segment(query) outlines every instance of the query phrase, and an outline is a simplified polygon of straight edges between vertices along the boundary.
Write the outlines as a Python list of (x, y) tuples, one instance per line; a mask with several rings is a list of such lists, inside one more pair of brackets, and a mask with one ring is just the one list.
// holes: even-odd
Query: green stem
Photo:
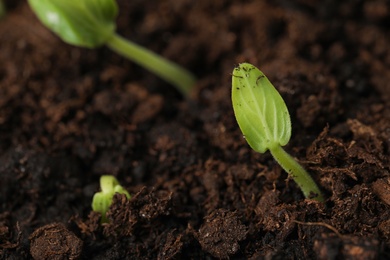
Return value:
[(284, 150), (279, 144), (273, 148), (269, 150), (275, 159), (287, 173), (289, 173), (297, 184), (301, 189), (303, 193), (306, 198), (311, 198), (321, 202), (325, 201), (320, 190), (317, 185), (311, 177), (301, 165), (292, 157), (286, 152)]
[(188, 71), (176, 64), (139, 45), (136, 44), (116, 34), (107, 41), (107, 46), (119, 54), (133, 61), (149, 70), (176, 87), (184, 96), (188, 96), (190, 91), (194, 85), (196, 80), (194, 76)]
[(5, 3), (4, 5), (3, 0), (0, 0), (0, 17), (1, 19), (4, 15), (5, 17), (6, 12)]

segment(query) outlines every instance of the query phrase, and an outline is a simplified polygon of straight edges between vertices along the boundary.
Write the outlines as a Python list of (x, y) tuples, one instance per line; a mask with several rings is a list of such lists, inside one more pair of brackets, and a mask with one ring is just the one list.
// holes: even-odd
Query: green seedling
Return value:
[(278, 92), (263, 73), (253, 65), (246, 63), (242, 63), (233, 70), (232, 79), (232, 100), (235, 116), (239, 126), (246, 140), (252, 149), (260, 153), (264, 153), (268, 150), (285, 171), (290, 175), (300, 188), (306, 198), (311, 198), (323, 202), (324, 200), (320, 190), (314, 181), (301, 165), (281, 147), (285, 145), (289, 142), (291, 135), (291, 125), (290, 116), (286, 104)]
[(101, 192), (97, 192), (93, 197), (92, 206), (93, 211), (101, 213), (101, 222), (103, 223), (108, 222), (106, 215), (107, 212), (112, 203), (113, 197), (115, 193), (125, 194), (128, 199), (131, 198), (130, 194), (120, 185), (118, 181), (114, 176), (108, 175), (103, 175), (100, 179)]
[(195, 77), (188, 71), (176, 64), (152, 52), (151, 51), (124, 38), (115, 33), (116, 26), (115, 21), (118, 11), (118, 7), (115, 0), (28, 0), (31, 7), (42, 23), (59, 36), (64, 41), (73, 45), (90, 48), (95, 48), (104, 45), (121, 55), (131, 60), (149, 70), (176, 87), (183, 95), (187, 96), (195, 83)]
[(5, 17), (6, 11), (5, 5), (3, 1), (3, 0), (0, 0), (0, 17), (1, 19), (4, 15)]

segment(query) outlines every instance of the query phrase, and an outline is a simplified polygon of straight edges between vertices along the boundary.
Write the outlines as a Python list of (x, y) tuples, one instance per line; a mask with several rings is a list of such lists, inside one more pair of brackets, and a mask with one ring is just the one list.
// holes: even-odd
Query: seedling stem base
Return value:
[(293, 177), (293, 179), (301, 189), (304, 194), (305, 198), (311, 198), (318, 201), (323, 202), (324, 199), (320, 190), (317, 185), (311, 177), (301, 165), (279, 145), (276, 146), (269, 150), (275, 159), (282, 167), (285, 171)]

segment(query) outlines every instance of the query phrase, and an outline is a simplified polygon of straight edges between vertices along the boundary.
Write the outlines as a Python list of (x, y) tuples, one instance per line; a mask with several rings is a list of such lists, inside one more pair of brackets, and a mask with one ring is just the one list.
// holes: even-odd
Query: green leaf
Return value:
[(83, 47), (94, 48), (106, 43), (109, 38), (114, 34), (115, 28), (115, 19), (118, 12), (118, 8), (115, 0), (28, 0), (31, 7), (43, 24), (57, 34), (61, 39), (70, 44)]
[(4, 15), (5, 17), (6, 12), (5, 3), (4, 5), (3, 0), (0, 0), (0, 20)]
[(132, 196), (122, 187), (114, 176), (108, 175), (103, 175), (100, 179), (101, 192), (97, 192), (94, 196), (92, 202), (92, 210), (101, 213), (102, 217), (102, 222), (107, 222), (106, 213), (111, 205), (113, 197), (115, 193), (125, 194), (128, 199)]
[(278, 92), (263, 73), (253, 65), (246, 63), (242, 63), (233, 70), (232, 79), (232, 100), (234, 112), (239, 126), (251, 148), (258, 152), (263, 153), (279, 145), (284, 146), (289, 142), (291, 135), (291, 124), (289, 112), (284, 101)]

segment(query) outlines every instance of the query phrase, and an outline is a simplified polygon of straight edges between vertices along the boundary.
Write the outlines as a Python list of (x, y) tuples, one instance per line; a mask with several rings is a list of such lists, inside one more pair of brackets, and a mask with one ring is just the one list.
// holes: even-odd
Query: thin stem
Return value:
[(176, 64), (139, 45), (136, 44), (116, 34), (107, 41), (107, 46), (119, 54), (133, 61), (149, 70), (157, 75), (169, 83), (175, 86), (184, 96), (188, 96), (190, 91), (194, 85), (196, 80), (194, 76), (188, 71)]
[(306, 198), (311, 198), (321, 202), (325, 201), (320, 190), (317, 185), (311, 177), (301, 165), (292, 157), (286, 152), (284, 150), (280, 145), (278, 145), (269, 150), (275, 159), (287, 173), (289, 173), (297, 184), (301, 189), (303, 193)]
[(6, 12), (5, 3), (4, 5), (3, 0), (0, 0), (0, 17), (1, 19), (4, 15), (5, 17)]

